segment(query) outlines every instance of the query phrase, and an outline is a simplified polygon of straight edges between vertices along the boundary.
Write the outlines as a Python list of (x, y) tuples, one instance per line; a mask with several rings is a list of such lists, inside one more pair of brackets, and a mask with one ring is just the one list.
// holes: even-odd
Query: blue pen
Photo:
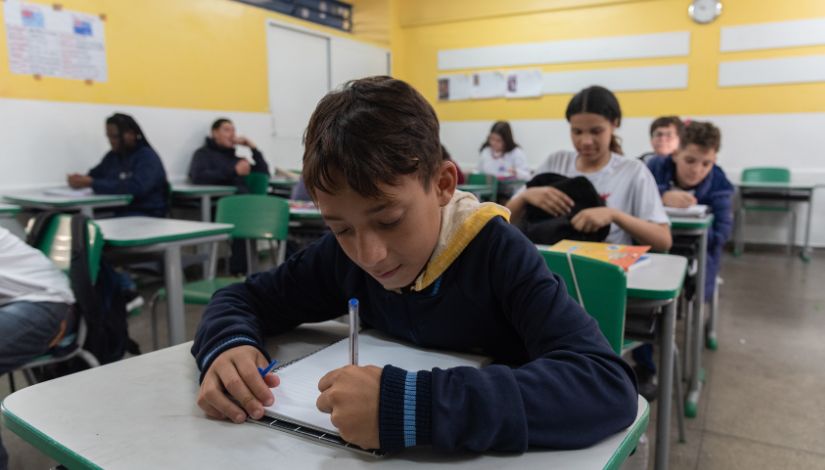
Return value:
[(268, 366), (264, 368), (258, 367), (259, 373), (260, 373), (262, 377), (264, 377), (271, 372), (273, 368), (277, 365), (278, 361), (274, 359), (269, 363), (269, 365)]

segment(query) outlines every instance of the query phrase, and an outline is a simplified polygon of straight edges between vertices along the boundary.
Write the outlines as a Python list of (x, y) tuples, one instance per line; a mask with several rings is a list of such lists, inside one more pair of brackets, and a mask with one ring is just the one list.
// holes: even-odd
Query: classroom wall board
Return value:
[(720, 87), (728, 87), (758, 85), (766, 85), (825, 82), (825, 55), (761, 59), (737, 61), (727, 61), (719, 63), (719, 71), (718, 82)]
[(790, 21), (773, 22), (724, 27), (720, 31), (720, 50), (724, 52), (730, 52), (818, 45), (825, 45), (825, 18), (813, 18)]
[(594, 84), (604, 86), (615, 92), (622, 91), (637, 91), (686, 89), (688, 85), (688, 67), (685, 63), (671, 65), (639, 67), (621, 67), (605, 69), (577, 70), (573, 71), (547, 72), (543, 74), (543, 93), (572, 95), (584, 88)]

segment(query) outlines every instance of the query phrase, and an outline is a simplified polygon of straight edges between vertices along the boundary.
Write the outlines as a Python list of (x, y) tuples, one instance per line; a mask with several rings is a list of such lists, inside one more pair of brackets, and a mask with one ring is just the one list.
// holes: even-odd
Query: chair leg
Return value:
[(280, 240), (278, 243), (278, 255), (276, 265), (278, 265), (282, 264), (285, 260), (286, 253), (287, 247), (287, 241), (285, 238), (284, 240)]
[(16, 390), (16, 387), (14, 377), (14, 371), (11, 371), (7, 373), (8, 377), (8, 378), (10, 390), (13, 394)]
[(37, 381), (31, 369), (23, 369), (22, 372), (27, 381), (30, 386), (35, 384), (38, 382)]
[(83, 349), (78, 350), (78, 355), (92, 368), (101, 366), (96, 357), (90, 352)]
[(279, 264), (275, 247), (273, 240), (270, 239), (266, 241), (268, 241), (268, 245), (270, 257), (270, 261), (273, 265), (273, 267), (278, 265)]
[(679, 442), (683, 443), (686, 442), (685, 434), (684, 411), (684, 399), (681, 376), (679, 355), (679, 350), (674, 341), (673, 357), (674, 365), (674, 383), (676, 395), (676, 410), (678, 429)]
[(157, 304), (160, 296), (157, 291), (152, 297), (149, 304), (150, 316), (150, 326), (152, 341), (152, 345), (154, 351), (159, 349), (158, 333), (157, 320)]

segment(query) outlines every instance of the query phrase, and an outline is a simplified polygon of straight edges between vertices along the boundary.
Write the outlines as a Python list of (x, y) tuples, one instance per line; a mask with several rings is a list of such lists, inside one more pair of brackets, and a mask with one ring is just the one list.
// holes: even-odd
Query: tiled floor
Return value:
[[(825, 339), (825, 252), (819, 251), (809, 264), (780, 253), (749, 252), (739, 258), (726, 256), (722, 275), (725, 281), (722, 292), (718, 350), (703, 352), (707, 381), (704, 388), (698, 418), (687, 420), (687, 443), (676, 443), (676, 419), (672, 420), (670, 468), (677, 470), (710, 469), (825, 469)], [(44, 469), (56, 464), (9, 432), (3, 429), (3, 439), (11, 455), (10, 469)], [(146, 351), (151, 346), (147, 312), (129, 321), (131, 333)], [(191, 339), (201, 311), (201, 307), (187, 306), (187, 325)], [(4, 377), (0, 382), (0, 398), (8, 394), (8, 384)], [(654, 449), (652, 428), (649, 449)], [(655, 423), (655, 404), (650, 422)], [(24, 380), (18, 375), (18, 384)], [(151, 290), (144, 291), (147, 298)]]

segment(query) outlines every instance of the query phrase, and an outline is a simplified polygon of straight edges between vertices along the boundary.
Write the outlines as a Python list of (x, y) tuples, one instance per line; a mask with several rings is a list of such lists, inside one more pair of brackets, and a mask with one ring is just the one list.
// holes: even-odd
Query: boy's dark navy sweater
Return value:
[[(195, 152), (190, 163), (189, 178), (193, 184), (235, 185), (243, 192), (248, 192), (244, 177), (237, 174), (235, 166), (240, 159), (235, 153), (235, 148), (226, 148), (218, 146), (212, 138), (206, 138), (205, 144)], [(256, 149), (252, 149), (254, 164), (251, 171), (268, 174), (269, 170), (261, 152)]]
[[(734, 192), (734, 187), (727, 178), (723, 170), (715, 164), (711, 171), (703, 181), (693, 189), (698, 204), (708, 205), (715, 219), (708, 234), (706, 276), (705, 281), (705, 291), (706, 301), (710, 300), (715, 290), (717, 276), (720, 268), (722, 249), (725, 242), (729, 239), (733, 227), (732, 200)], [(654, 159), (649, 162), (648, 166), (656, 181), (660, 194), (663, 194), (674, 187), (678, 187), (676, 180), (676, 168), (672, 157)]]
[(550, 273), (534, 245), (499, 216), (491, 219), (439, 279), (421, 292), (399, 293), (388, 291), (353, 263), (343, 252), (331, 233), (273, 270), (254, 275), (245, 282), (220, 290), (212, 299), (199, 325), (192, 351), (203, 374), (221, 352), (239, 345), (254, 345), (267, 355), (262, 346), (264, 336), (284, 332), (302, 323), (329, 320), (345, 313), (348, 298), (359, 298), (362, 324), (425, 347), (480, 353), (493, 357), (495, 364), (479, 369), (466, 367), (427, 371), (406, 371), (387, 365), (382, 372), (379, 412), (380, 447), (390, 451), (413, 445), (432, 445), (437, 449), (524, 451), (530, 446), (560, 449), (587, 447), (633, 423), (637, 410), (637, 390), (628, 365), (611, 350), (595, 321), (572, 300), (559, 277)]
[(168, 186), (166, 173), (163, 165), (159, 157), (152, 147), (148, 145), (139, 145), (136, 149), (125, 155), (109, 151), (100, 163), (89, 171), (88, 175), (93, 178), (92, 188), (96, 194), (130, 194), (133, 198), (131, 203), (124, 208), (114, 211), (120, 215), (144, 215), (160, 217), (165, 217), (167, 210)]

